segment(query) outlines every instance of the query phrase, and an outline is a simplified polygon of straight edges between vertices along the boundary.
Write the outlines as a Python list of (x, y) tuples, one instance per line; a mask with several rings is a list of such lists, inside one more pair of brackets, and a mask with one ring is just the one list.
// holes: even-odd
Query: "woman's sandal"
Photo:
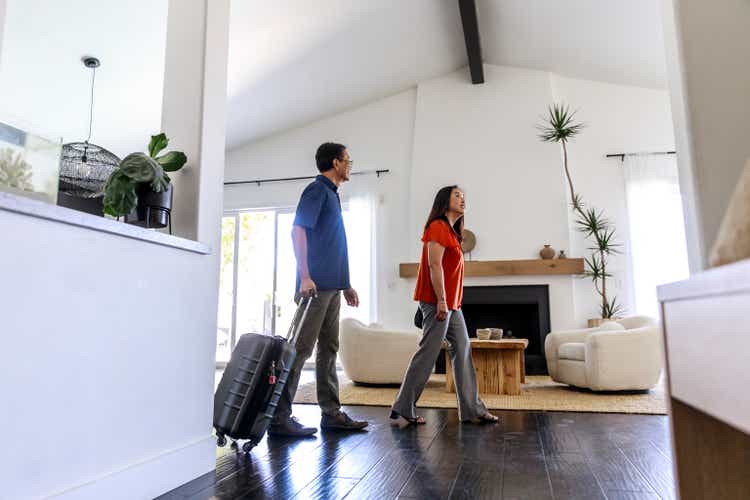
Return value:
[(499, 417), (488, 412), (478, 418), (479, 423), (497, 423), (500, 421)]
[(392, 411), (390, 415), (390, 419), (394, 420), (393, 424), (398, 424), (401, 419), (406, 422), (406, 425), (422, 425), (426, 424), (426, 420), (422, 417), (418, 416), (414, 418), (409, 418)]

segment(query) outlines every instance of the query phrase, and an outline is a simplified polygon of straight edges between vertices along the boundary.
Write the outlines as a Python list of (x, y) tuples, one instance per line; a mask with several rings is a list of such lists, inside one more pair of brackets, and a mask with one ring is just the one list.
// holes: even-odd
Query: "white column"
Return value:
[(750, 67), (747, 63), (750, 52), (750, 38), (747, 33), (750, 22), (750, 4), (745, 0), (723, 0), (719, 2), (707, 2), (703, 0), (663, 0), (663, 11), (668, 72), (682, 189), (685, 198), (686, 224), (691, 271), (703, 269), (731, 195), (745, 163), (750, 156), (750, 141), (748, 137), (747, 118), (750, 114)]
[[(162, 129), (170, 139), (170, 147), (184, 151), (189, 159), (186, 167), (170, 176), (174, 182), (173, 229), (176, 235), (201, 241), (212, 247), (207, 277), (197, 285), (211, 289), (205, 294), (209, 301), (205, 313), (206, 335), (201, 338), (203, 352), (211, 353), (211, 362), (204, 365), (184, 368), (201, 372), (199, 376), (213, 381), (215, 370), (215, 349), (218, 300), (221, 216), (223, 209), (223, 176), (224, 172), (226, 92), (230, 0), (169, 0), (166, 57), (162, 117)], [(206, 429), (210, 429), (212, 420), (213, 383), (207, 385), (205, 416)]]
[(226, 81), (228, 48), (229, 12), (229, 0), (170, 0), (168, 22), (162, 119), (162, 129), (170, 139), (170, 147), (184, 151), (189, 158), (185, 168), (171, 175), (174, 183), (174, 199), (172, 217), (174, 233), (179, 236), (199, 240), (212, 246), (215, 251), (219, 251), (220, 216), (222, 212), (225, 138)]

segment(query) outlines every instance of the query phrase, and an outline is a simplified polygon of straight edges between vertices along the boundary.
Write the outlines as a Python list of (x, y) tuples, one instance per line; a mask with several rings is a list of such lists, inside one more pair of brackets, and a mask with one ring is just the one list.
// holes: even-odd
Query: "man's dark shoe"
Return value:
[(303, 426), (297, 419), (296, 417), (292, 417), (285, 421), (280, 423), (272, 423), (269, 427), (268, 434), (272, 436), (303, 437), (309, 437), (313, 435), (317, 432), (316, 428)]
[(331, 415), (323, 414), (321, 420), (321, 428), (326, 429), (353, 430), (361, 430), (368, 426), (368, 421), (356, 421), (351, 419), (347, 414), (340, 410), (337, 414)]

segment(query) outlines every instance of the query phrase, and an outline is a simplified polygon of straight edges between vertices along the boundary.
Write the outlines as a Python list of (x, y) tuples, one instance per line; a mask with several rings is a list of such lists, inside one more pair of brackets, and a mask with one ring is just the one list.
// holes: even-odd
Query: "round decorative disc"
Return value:
[(461, 244), (462, 249), (463, 253), (469, 253), (475, 248), (476, 244), (476, 237), (474, 233), (468, 229), (464, 229), (463, 240)]

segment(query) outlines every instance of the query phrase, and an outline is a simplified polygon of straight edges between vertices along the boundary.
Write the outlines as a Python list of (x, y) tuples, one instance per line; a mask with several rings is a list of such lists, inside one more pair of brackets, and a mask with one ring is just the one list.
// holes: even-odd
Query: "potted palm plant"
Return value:
[(608, 270), (609, 257), (619, 253), (620, 245), (615, 242), (615, 228), (601, 210), (586, 207), (579, 193), (575, 190), (568, 162), (567, 143), (580, 133), (584, 125), (574, 121), (575, 112), (571, 112), (567, 106), (554, 104), (548, 108), (548, 115), (538, 127), (540, 141), (560, 144), (563, 152), (563, 164), (571, 199), (571, 207), (576, 217), (575, 226), (592, 243), (588, 250), (592, 252), (585, 260), (585, 275), (592, 280), (600, 300), (600, 318), (589, 321), (589, 326), (596, 326), (604, 321), (614, 319), (623, 312), (615, 297), (608, 297), (607, 279), (613, 277)]
[(108, 178), (104, 192), (104, 212), (114, 217), (124, 217), (126, 222), (152, 228), (162, 228), (167, 226), (172, 204), (172, 184), (167, 172), (176, 172), (185, 165), (187, 158), (183, 152), (172, 151), (159, 155), (167, 146), (169, 141), (164, 132), (151, 137), (147, 154), (138, 152), (126, 156)]

